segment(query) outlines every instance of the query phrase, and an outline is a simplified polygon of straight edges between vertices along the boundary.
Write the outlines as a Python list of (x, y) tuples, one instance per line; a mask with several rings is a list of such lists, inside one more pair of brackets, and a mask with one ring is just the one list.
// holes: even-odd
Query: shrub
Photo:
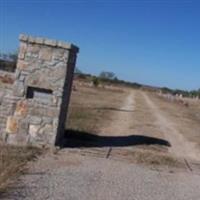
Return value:
[(97, 87), (99, 86), (100, 82), (98, 78), (96, 77), (94, 77), (92, 81), (94, 86)]

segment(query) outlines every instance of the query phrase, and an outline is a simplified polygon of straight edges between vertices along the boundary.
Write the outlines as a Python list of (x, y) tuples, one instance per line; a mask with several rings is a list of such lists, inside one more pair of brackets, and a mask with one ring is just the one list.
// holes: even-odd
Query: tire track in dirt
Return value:
[(105, 135), (106, 137), (109, 133), (109, 136), (126, 136), (130, 135), (130, 129), (132, 118), (132, 113), (135, 107), (134, 93), (132, 90), (127, 96), (124, 101), (122, 106), (116, 111), (113, 112), (115, 112), (112, 120), (109, 125), (109, 127), (103, 127), (100, 132), (101, 137), (102, 136)]
[(146, 103), (152, 111), (152, 115), (154, 115), (156, 119), (156, 122), (155, 122), (160, 129), (164, 135), (165, 138), (169, 141), (171, 145), (170, 152), (176, 156), (179, 157), (187, 159), (195, 160), (196, 161), (200, 161), (199, 157), (200, 153), (196, 147), (197, 146), (193, 143), (187, 140), (184, 137), (176, 128), (174, 123), (167, 117), (166, 117), (164, 113), (150, 98), (147, 93), (142, 92), (142, 94), (146, 102)]
[[(113, 137), (124, 136), (129, 136), (130, 134), (130, 129), (132, 116), (131, 116), (135, 106), (134, 92), (132, 90), (127, 96), (122, 104), (122, 105), (120, 108), (115, 111), (114, 111), (111, 122), (110, 122), (109, 126), (103, 127), (101, 129), (98, 135), (103, 136), (108, 136), (108, 135)], [(116, 151), (111, 147), (107, 148), (107, 153), (104, 153), (106, 158), (108, 159), (113, 153), (113, 150)], [(97, 150), (91, 150), (90, 148), (89, 152), (92, 153)], [(100, 152), (104, 151), (105, 149), (105, 148), (101, 148)]]

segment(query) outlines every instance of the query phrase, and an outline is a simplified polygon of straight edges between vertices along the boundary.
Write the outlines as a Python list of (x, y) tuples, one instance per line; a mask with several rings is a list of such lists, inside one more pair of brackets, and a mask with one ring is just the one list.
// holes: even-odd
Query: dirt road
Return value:
[[(161, 109), (147, 93), (140, 91), (131, 91), (125, 100), (122, 106), (113, 118), (109, 126), (102, 128), (101, 135), (118, 136), (139, 135), (155, 137), (164, 139), (170, 143), (171, 147), (168, 148), (170, 153), (178, 158), (189, 159), (189, 160), (200, 161), (200, 149), (195, 142), (192, 142), (186, 139), (182, 133), (176, 128), (177, 124), (182, 127), (187, 126), (178, 119), (182, 116), (176, 116), (176, 120), (170, 118), (170, 115)], [(176, 109), (178, 114), (180, 108), (175, 105), (173, 109)], [(191, 126), (191, 132), (193, 131)]]
[[(181, 118), (181, 107), (163, 101), (152, 94), (141, 91), (130, 91), (121, 106), (117, 108), (113, 108), (112, 115), (110, 122), (103, 126), (97, 137), (98, 142), (98, 146), (62, 149), (57, 155), (49, 154), (45, 155), (36, 162), (29, 164), (28, 171), (22, 176), (12, 185), (10, 190), (3, 199), (34, 199), (86, 200), (100, 200), (104, 199), (109, 200), (167, 200), (171, 199), (176, 200), (200, 200), (200, 165), (198, 164), (199, 140), (194, 140), (195, 136), (199, 134), (199, 129), (198, 120), (192, 120), (192, 127), (185, 123), (186, 119)], [(162, 166), (145, 165), (149, 157), (155, 162), (156, 158), (163, 163), (166, 155), (182, 161), (186, 161), (185, 168), (178, 169), (169, 167)], [(139, 162), (133, 162), (138, 159), (145, 160), (143, 164)], [(196, 163), (196, 168), (193, 168), (192, 162)], [(183, 131), (186, 130), (190, 137)], [(186, 110), (185, 117), (189, 111)], [(190, 122), (191, 118), (186, 121)]]

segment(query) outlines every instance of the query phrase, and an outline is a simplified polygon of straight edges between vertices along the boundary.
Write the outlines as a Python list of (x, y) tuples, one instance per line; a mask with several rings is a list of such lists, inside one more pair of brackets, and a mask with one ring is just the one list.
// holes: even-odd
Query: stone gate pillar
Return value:
[(13, 86), (13, 95), (14, 105), (13, 114), (7, 118), (6, 135), (5, 139), (7, 143), (16, 144), (52, 144), (60, 145), (61, 144), (65, 129), (65, 123), (71, 90), (74, 69), (76, 60), (76, 56), (79, 50), (76, 46), (58, 41), (41, 38), (36, 38), (25, 35), (20, 35), (20, 45), (16, 73), (16, 79)]

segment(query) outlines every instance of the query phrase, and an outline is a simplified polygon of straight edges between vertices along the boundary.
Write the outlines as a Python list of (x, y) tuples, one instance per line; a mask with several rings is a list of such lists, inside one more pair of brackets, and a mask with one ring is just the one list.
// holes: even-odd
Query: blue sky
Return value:
[(199, 82), (200, 69), (200, 2), (189, 0), (131, 0), (101, 0), (97, 1), (93, 0), (42, 0), (0, 0), (0, 52), (7, 52), (14, 51), (18, 46), (18, 34), (23, 33), (71, 42), (80, 47), (80, 52), (78, 56), (77, 66), (83, 71), (89, 73), (98, 74), (102, 71), (112, 71), (121, 79), (158, 86), (167, 86), (172, 88), (189, 89), (195, 89), (200, 88), (200, 80)]

